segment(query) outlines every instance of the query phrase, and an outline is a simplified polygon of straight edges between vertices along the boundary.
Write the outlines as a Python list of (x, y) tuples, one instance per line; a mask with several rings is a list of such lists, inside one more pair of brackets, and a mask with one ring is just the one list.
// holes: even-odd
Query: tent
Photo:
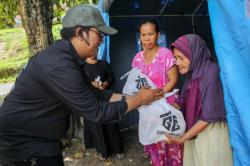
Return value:
[[(110, 51), (110, 61), (115, 75), (116, 81), (112, 88), (116, 91), (121, 92), (123, 86), (126, 80), (119, 80), (120, 77), (130, 69), (133, 57), (138, 50), (138, 25), (144, 18), (155, 18), (159, 23), (161, 32), (165, 39), (165, 45), (166, 47), (178, 37), (185, 34), (192, 33), (197, 33), (203, 37), (212, 49), (213, 42), (208, 14), (207, 2), (200, 0), (191, 1), (179, 0), (174, 1), (172, 0), (128, 0), (124, 1), (114, 0), (109, 11), (110, 21), (110, 25), (118, 29), (119, 30), (118, 34), (111, 36)], [(121, 124), (122, 128), (134, 125), (138, 123), (138, 112), (132, 112), (125, 116)]]
[[(183, 0), (107, 0), (107, 2), (113, 2), (109, 11), (111, 25), (120, 31), (117, 35), (111, 37), (110, 52), (110, 62), (117, 78), (130, 69), (131, 62), (134, 55), (138, 49), (138, 45), (136, 36), (137, 26), (142, 19), (146, 17), (152, 17), (157, 19), (160, 23), (160, 30), (164, 33), (166, 46), (180, 36), (189, 33), (194, 33), (198, 34), (209, 44), (213, 54), (214, 46), (219, 65), (221, 70), (220, 74), (223, 86), (224, 94), (224, 99), (227, 112), (227, 119), (229, 127), (230, 141), (233, 150), (234, 166), (241, 166), (250, 165), (250, 125), (249, 121), (250, 115), (249, 107), (250, 101), (250, 92), (249, 88), (250, 76), (250, 9), (250, 0), (193, 0), (191, 1)], [(124, 126), (128, 126), (136, 123), (138, 119), (138, 115), (131, 115), (124, 119)], [(113, 88), (119, 92), (123, 86), (124, 82), (117, 80)]]
[(250, 0), (226, 0), (222, 2), (222, 0), (209, 0), (209, 11), (216, 51), (221, 71), (220, 75), (222, 81), (224, 93), (224, 99), (227, 112), (227, 119), (230, 135), (230, 142), (233, 150), (234, 166), (245, 166), (250, 165), (250, 125), (249, 121), (250, 115), (249, 107), (250, 101), (250, 92), (249, 88), (250, 74), (250, 33)]

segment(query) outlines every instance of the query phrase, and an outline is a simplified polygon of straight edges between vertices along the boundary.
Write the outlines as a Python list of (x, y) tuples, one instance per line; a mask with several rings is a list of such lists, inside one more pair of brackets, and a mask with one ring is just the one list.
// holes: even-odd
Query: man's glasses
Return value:
[(96, 29), (92, 28), (90, 28), (90, 31), (92, 31), (96, 33), (98, 37), (102, 40), (104, 38), (105, 34), (104, 34), (100, 31)]

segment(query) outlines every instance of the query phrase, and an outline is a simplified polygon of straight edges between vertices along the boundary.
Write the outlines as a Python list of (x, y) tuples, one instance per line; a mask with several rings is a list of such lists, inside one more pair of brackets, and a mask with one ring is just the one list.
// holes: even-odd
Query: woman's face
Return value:
[(190, 60), (181, 52), (176, 48), (174, 48), (174, 55), (176, 59), (176, 64), (178, 68), (179, 73), (182, 74), (186, 74), (188, 72), (190, 65)]
[(150, 23), (147, 23), (143, 24), (140, 28), (140, 37), (143, 49), (147, 49), (148, 50), (152, 49), (157, 46), (157, 42), (159, 35), (160, 34), (156, 32), (156, 30), (155, 25)]

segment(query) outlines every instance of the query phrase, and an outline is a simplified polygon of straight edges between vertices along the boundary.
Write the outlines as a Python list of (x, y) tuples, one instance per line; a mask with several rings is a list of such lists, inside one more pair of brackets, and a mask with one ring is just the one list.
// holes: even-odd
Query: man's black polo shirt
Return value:
[[(61, 148), (58, 139), (64, 135), (67, 129), (67, 124), (70, 113), (72, 111), (81, 115), (86, 119), (98, 122), (105, 122), (120, 118), (127, 108), (126, 102), (122, 101), (111, 103), (103, 102), (99, 102), (94, 95), (89, 89), (81, 70), (82, 61), (69, 41), (65, 40), (60, 40), (40, 53), (32, 57), (17, 79), (14, 87), (0, 108), (0, 163), (4, 161), (14, 161), (26, 159), (31, 156), (51, 156), (61, 154)], [(107, 97), (113, 94), (104, 92)]]

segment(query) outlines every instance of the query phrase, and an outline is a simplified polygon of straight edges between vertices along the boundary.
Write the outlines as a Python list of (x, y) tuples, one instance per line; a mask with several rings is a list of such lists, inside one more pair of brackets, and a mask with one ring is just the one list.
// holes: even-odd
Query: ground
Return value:
[(121, 132), (122, 139), (123, 139), (126, 156), (123, 160), (117, 159), (114, 155), (113, 155), (109, 161), (100, 161), (98, 157), (95, 155), (96, 153), (94, 149), (88, 150), (84, 150), (84, 147), (83, 147), (80, 139), (73, 139), (72, 142), (72, 147), (68, 148), (63, 152), (64, 156), (64, 160), (65, 166), (118, 166), (150, 166), (149, 159), (142, 158), (143, 146), (139, 143), (138, 138), (138, 132), (137, 127), (133, 127), (125, 131)]

